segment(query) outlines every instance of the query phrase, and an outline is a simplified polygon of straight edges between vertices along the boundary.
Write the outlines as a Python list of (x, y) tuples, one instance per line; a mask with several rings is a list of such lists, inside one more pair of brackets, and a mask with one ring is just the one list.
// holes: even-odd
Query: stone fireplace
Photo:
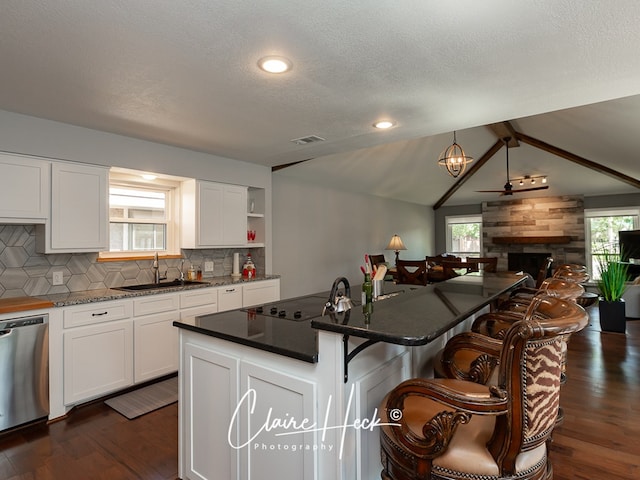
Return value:
[[(554, 265), (565, 263), (574, 263), (585, 264), (584, 202), (582, 196), (558, 196), (485, 202), (482, 206), (483, 220), (483, 251), (485, 256), (498, 257), (498, 270), (512, 270), (509, 261), (509, 254), (519, 254), (511, 257), (543, 259), (550, 255), (554, 260)], [(536, 278), (537, 270), (531, 274)], [(516, 269), (529, 271), (521, 268)]]
[(507, 253), (508, 263), (508, 271), (522, 271), (530, 274), (534, 280), (537, 278), (538, 273), (543, 265), (547, 258), (551, 256), (551, 252), (539, 253), (509, 252)]

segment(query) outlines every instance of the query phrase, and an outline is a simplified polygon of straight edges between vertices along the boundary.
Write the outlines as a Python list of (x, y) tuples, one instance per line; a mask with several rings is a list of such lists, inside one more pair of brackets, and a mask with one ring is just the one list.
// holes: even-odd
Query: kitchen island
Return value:
[(344, 313), (321, 316), (322, 307), (328, 296), (318, 294), (257, 307), (204, 316), (174, 323), (180, 330), (180, 434), (179, 472), (182, 479), (257, 479), (274, 477), (297, 479), (378, 479), (380, 470), (376, 408), (385, 394), (403, 380), (412, 376), (432, 376), (431, 359), (451, 335), (467, 328), (476, 315), (485, 311), (494, 299), (526, 281), (528, 277), (514, 274), (485, 274), (460, 277), (435, 285), (420, 287), (395, 285), (385, 299), (373, 303), (372, 311), (359, 305)]

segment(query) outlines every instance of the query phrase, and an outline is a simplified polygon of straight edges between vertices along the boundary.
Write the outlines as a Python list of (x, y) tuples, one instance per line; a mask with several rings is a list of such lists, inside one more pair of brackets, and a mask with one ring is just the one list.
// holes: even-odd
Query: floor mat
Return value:
[(173, 377), (168, 379), (127, 393), (116, 397), (111, 398), (105, 401), (105, 404), (112, 408), (130, 420), (178, 401), (178, 377)]

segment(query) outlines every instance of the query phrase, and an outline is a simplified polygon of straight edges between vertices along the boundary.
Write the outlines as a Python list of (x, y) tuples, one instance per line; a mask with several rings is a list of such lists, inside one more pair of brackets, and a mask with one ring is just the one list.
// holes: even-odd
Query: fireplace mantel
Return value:
[(493, 242), (496, 244), (566, 244), (571, 242), (571, 236), (502, 236), (500, 237), (493, 237)]

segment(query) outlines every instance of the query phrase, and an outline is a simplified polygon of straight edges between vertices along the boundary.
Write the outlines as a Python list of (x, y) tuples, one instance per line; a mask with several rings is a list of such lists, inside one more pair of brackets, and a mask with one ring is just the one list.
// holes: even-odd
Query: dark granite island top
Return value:
[(404, 290), (384, 300), (374, 302), (369, 321), (365, 317), (361, 306), (335, 317), (327, 316), (312, 319), (311, 324), (313, 328), (367, 339), (409, 346), (424, 345), (446, 332), (462, 321), (480, 310), (502, 294), (526, 282), (530, 276), (503, 272), (497, 273), (469, 274), (425, 287), (411, 287), (407, 285), (400, 285)]
[[(329, 295), (323, 293), (285, 300), (266, 305), (260, 310), (256, 308), (247, 308), (196, 317), (195, 319), (176, 321), (174, 326), (311, 363), (318, 362), (317, 329), (362, 338), (375, 342), (379, 341), (409, 346), (426, 344), (487, 305), (498, 296), (524, 282), (531, 277), (509, 273), (486, 274), (468, 275), (425, 287), (417, 287), (406, 285), (386, 285), (387, 298), (374, 302), (370, 321), (366, 324), (362, 307), (357, 300), (360, 291), (358, 287), (351, 288), (355, 307), (343, 314), (321, 316), (322, 308)], [(302, 303), (304, 313), (300, 319), (279, 318), (278, 313), (270, 314), (272, 305), (279, 312), (287, 306), (295, 305), (298, 309)]]

